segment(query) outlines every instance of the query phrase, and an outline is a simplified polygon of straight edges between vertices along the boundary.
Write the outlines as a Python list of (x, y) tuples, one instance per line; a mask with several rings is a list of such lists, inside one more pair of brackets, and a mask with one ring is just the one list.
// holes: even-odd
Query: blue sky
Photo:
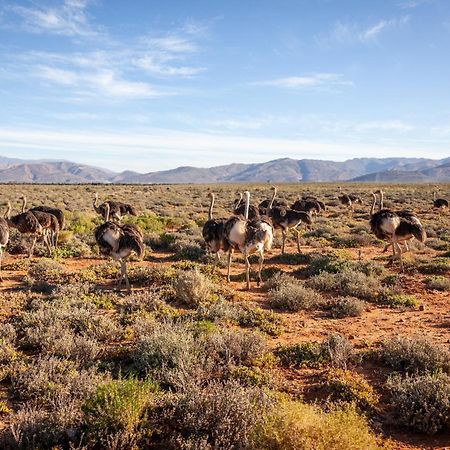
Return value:
[(450, 156), (450, 2), (446, 0), (222, 0), (119, 1), (115, 0), (16, 1), (0, 0), (0, 154), (25, 158), (62, 158), (118, 170), (130, 169), (145, 172), (184, 165), (209, 166), (238, 162), (257, 162), (284, 157), (341, 160), (356, 157), (382, 157), (403, 156), (441, 158)]

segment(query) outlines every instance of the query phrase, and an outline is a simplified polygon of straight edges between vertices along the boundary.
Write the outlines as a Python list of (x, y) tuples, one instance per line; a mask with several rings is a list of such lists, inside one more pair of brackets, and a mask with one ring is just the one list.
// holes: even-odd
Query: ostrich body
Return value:
[(261, 273), (264, 260), (264, 250), (270, 250), (273, 239), (273, 230), (268, 217), (264, 216), (249, 221), (250, 194), (247, 190), (244, 194), (246, 198), (244, 216), (233, 216), (225, 222), (225, 235), (230, 246), (228, 254), (228, 263), (227, 278), (230, 282), (230, 270), (233, 251), (237, 248), (243, 255), (245, 260), (246, 270), (246, 286), (248, 291), (250, 288), (250, 264), (248, 257), (252, 254), (258, 254), (259, 258), (257, 285), (262, 281)]
[(302, 198), (293, 203), (291, 207), (292, 210), (308, 212), (309, 213), (317, 215), (321, 212), (322, 208), (320, 204), (317, 200), (309, 198), (306, 199)]
[(213, 209), (215, 200), (215, 196), (212, 192), (207, 195), (211, 198), (209, 209), (207, 222), (203, 225), (202, 234), (206, 244), (208, 252), (216, 255), (216, 259), (214, 263), (214, 269), (220, 259), (220, 250), (227, 252), (229, 249), (229, 244), (225, 237), (225, 230), (224, 225), (227, 219), (213, 219)]
[(0, 218), (0, 281), (4, 281), (3, 280), (1, 273), (1, 265), (3, 257), (3, 249), (5, 248), (8, 243), (9, 239), (9, 227), (7, 222), (5, 218)]
[(449, 208), (449, 204), (448, 200), (441, 198), (437, 198), (437, 193), (435, 190), (433, 193), (433, 207), (439, 209)]
[[(285, 243), (288, 231), (292, 230), (296, 232), (297, 249), (300, 254), (300, 236), (299, 238), (300, 230), (297, 228), (303, 223), (307, 225), (312, 225), (312, 220), (311, 216), (308, 212), (302, 211), (298, 211), (293, 209), (282, 207), (272, 207), (269, 212), (269, 214), (272, 220), (274, 229), (281, 229), (282, 233), (282, 246), (281, 253), (285, 253)], [(277, 191), (274, 186), (274, 195)]]
[[(43, 234), (44, 242), (46, 245), (50, 257), (51, 255), (51, 241), (53, 241), (52, 236), (55, 236), (59, 234), (59, 223), (57, 219), (53, 214), (39, 210), (33, 209), (28, 211), (35, 216), (41, 226), (43, 230)], [(26, 213), (26, 203), (27, 201), (25, 195), (22, 198), (22, 213)]]
[[(384, 248), (385, 252), (390, 245), (392, 245), (394, 259), (398, 253), (401, 271), (404, 271), (402, 256), (402, 250), (399, 244), (403, 242), (408, 250), (407, 241), (415, 238), (422, 242), (426, 241), (426, 233), (419, 219), (413, 212), (405, 210), (396, 212), (383, 208), (383, 191), (380, 190), (372, 194), (373, 201), (370, 213), (370, 227), (375, 236), (380, 239), (389, 241), (388, 245)], [(379, 210), (375, 213), (374, 211), (377, 198), (376, 193), (380, 194)]]
[[(244, 202), (243, 201), (243, 196), (242, 192), (239, 193), (240, 197), (240, 198), (235, 200), (234, 203), (233, 214), (238, 215), (244, 216), (245, 214), (245, 210), (246, 206)], [(259, 218), (260, 214), (260, 212), (258, 208), (252, 205), (249, 205), (248, 218), (249, 219), (255, 219)]]
[(145, 249), (143, 241), (143, 235), (140, 229), (133, 225), (120, 225), (109, 220), (109, 206), (106, 206), (106, 222), (95, 229), (95, 238), (101, 254), (110, 257), (119, 262), (121, 266), (119, 279), (117, 288), (119, 289), (124, 280), (126, 284), (127, 290), (131, 292), (131, 288), (127, 272), (126, 260), (134, 251), (140, 259), (144, 255)]
[(37, 238), (44, 235), (44, 231), (43, 228), (37, 219), (35, 215), (30, 212), (23, 212), (14, 216), (10, 217), (11, 209), (11, 204), (9, 201), (7, 211), (5, 215), (5, 219), (9, 227), (17, 229), (21, 234), (28, 234), (32, 235), (32, 243), (30, 247), (29, 255), (30, 259), (32, 257)]
[(53, 233), (52, 239), (52, 243), (55, 248), (58, 246), (59, 232), (64, 229), (65, 225), (65, 217), (64, 212), (60, 209), (43, 205), (35, 207), (29, 210), (32, 212), (37, 211), (48, 213), (53, 215), (56, 219), (58, 223), (58, 230)]
[[(260, 215), (267, 215), (269, 205), (271, 205), (277, 207), (288, 207), (288, 205), (286, 201), (282, 200), (277, 200), (270, 198), (272, 199), (266, 199), (259, 203), (258, 207)], [(273, 191), (274, 187), (272, 187)]]
[(99, 205), (98, 194), (99, 193), (95, 193), (95, 198), (93, 204), (94, 210), (103, 217), (106, 222), (107, 217), (107, 213), (109, 210), (109, 217), (119, 223), (124, 215), (130, 215), (137, 216), (137, 210), (130, 204), (120, 202), (112, 200), (105, 201), (105, 202)]

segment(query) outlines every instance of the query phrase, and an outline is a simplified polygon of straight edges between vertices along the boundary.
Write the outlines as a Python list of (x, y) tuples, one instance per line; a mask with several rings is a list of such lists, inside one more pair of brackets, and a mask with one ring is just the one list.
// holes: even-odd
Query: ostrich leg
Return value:
[(246, 274), (247, 291), (248, 290), (250, 290), (250, 263), (248, 259), (248, 255), (245, 255)]

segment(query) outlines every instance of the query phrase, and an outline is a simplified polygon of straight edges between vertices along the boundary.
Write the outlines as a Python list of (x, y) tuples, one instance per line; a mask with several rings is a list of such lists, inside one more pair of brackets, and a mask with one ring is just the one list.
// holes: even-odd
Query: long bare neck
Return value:
[(433, 193), (433, 200), (435, 201), (437, 197), (437, 194), (435, 190)]
[(267, 209), (266, 213), (269, 214), (273, 206), (274, 201), (277, 194), (277, 190), (278, 189), (274, 188), (271, 200)]
[(211, 200), (209, 208), (208, 216), (208, 220), (212, 220), (213, 216), (213, 209), (215, 200), (215, 196), (212, 192), (211, 195)]
[(94, 209), (98, 212), (98, 195), (96, 192), (93, 204)]
[(372, 193), (373, 199), (373, 200), (370, 211), (370, 217), (372, 217), (374, 213), (376, 202), (376, 197), (375, 193)]
[(379, 210), (381, 211), (384, 207), (384, 195), (383, 191), (380, 191), (380, 197)]
[(247, 190), (245, 193), (246, 200), (245, 198), (245, 214), (244, 216), (246, 220), (248, 220), (249, 214), (250, 198), (250, 194)]
[(242, 201), (243, 197), (243, 196), (242, 192), (239, 192), (239, 199), (236, 204), (235, 209), (236, 210), (238, 209)]
[(11, 220), (10, 219), (11, 211), (11, 204), (8, 200), (7, 207), (7, 208), (4, 216), (7, 221)]
[(106, 203), (105, 220), (105, 222), (109, 222), (110, 218), (110, 207), (108, 203)]
[(22, 212), (23, 214), (26, 210), (26, 208), (27, 200), (25, 196), (22, 199)]

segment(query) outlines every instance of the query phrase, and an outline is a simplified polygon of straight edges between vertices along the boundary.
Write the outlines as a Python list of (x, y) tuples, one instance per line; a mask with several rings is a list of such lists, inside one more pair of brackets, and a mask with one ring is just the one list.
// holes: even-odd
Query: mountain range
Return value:
[(54, 160), (25, 160), (0, 156), (0, 183), (65, 183), (69, 184), (100, 183), (148, 184), (153, 183), (227, 183), (250, 182), (321, 182), (344, 181), (371, 182), (450, 182), (450, 157), (438, 160), (423, 158), (355, 158), (340, 162), (320, 160), (283, 158), (262, 163), (240, 164), (232, 164), (208, 168), (200, 168), (185, 166), (169, 170), (146, 173), (127, 171), (119, 173), (100, 168), (68, 161)]

